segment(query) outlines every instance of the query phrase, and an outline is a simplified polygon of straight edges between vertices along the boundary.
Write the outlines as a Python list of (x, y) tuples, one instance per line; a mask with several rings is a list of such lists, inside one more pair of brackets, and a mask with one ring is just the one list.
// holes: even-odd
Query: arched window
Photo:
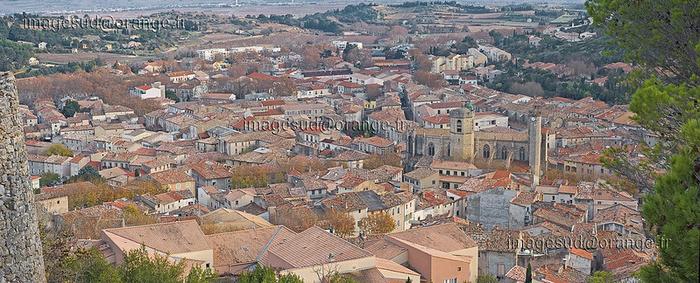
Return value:
[(525, 154), (525, 150), (524, 147), (520, 147), (519, 150), (518, 154), (519, 158), (519, 160), (526, 160)]
[(507, 159), (508, 153), (507, 149), (504, 145), (501, 149), (501, 159)]
[(450, 157), (451, 155), (451, 145), (449, 142), (447, 145), (447, 152), (446, 150), (447, 155), (445, 156)]
[(428, 155), (433, 156), (435, 155), (435, 147), (433, 143), (429, 143), (428, 146)]
[(490, 158), (490, 147), (487, 143), (485, 146), (484, 144), (483, 151), (483, 158), (487, 159)]
[(456, 123), (456, 129), (455, 129), (457, 133), (462, 133), (462, 120), (457, 120)]

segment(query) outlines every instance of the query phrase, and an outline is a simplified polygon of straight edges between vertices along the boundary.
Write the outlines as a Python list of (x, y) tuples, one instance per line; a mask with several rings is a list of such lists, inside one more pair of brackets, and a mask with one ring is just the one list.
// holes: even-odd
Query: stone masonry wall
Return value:
[(9, 73), (0, 73), (0, 283), (11, 282), (45, 282), (44, 266), (33, 193), (30, 186), (26, 151), (22, 125), (18, 109), (19, 105), (18, 96), (14, 76)]

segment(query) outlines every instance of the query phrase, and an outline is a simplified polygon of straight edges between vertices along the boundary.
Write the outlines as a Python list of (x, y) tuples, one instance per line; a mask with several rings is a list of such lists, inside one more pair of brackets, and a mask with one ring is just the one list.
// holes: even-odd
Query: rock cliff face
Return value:
[(0, 73), (0, 283), (9, 282), (45, 282), (44, 266), (36, 212), (33, 194), (29, 179), (27, 159), (22, 124), (19, 112), (19, 102), (14, 76), (10, 73)]

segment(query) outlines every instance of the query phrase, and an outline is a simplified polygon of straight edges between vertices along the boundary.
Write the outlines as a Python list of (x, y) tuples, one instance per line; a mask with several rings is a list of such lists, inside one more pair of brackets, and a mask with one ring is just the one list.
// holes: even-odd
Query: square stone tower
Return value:
[(474, 152), (474, 113), (470, 104), (468, 104), (463, 108), (452, 110), (449, 115), (450, 129), (450, 136), (449, 155), (452, 160), (463, 161), (473, 162)]
[(539, 185), (540, 181), (540, 177), (542, 174), (542, 155), (546, 153), (542, 149), (542, 119), (540, 115), (535, 115), (530, 118), (528, 130), (529, 150), (529, 163), (530, 171), (532, 175), (532, 189), (534, 190), (535, 186)]

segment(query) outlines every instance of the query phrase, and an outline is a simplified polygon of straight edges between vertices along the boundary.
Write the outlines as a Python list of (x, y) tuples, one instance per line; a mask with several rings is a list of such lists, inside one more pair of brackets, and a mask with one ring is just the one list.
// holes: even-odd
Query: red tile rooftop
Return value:
[(581, 249), (575, 248), (571, 248), (570, 251), (570, 253), (575, 255), (589, 260), (593, 260), (593, 255), (589, 252)]

